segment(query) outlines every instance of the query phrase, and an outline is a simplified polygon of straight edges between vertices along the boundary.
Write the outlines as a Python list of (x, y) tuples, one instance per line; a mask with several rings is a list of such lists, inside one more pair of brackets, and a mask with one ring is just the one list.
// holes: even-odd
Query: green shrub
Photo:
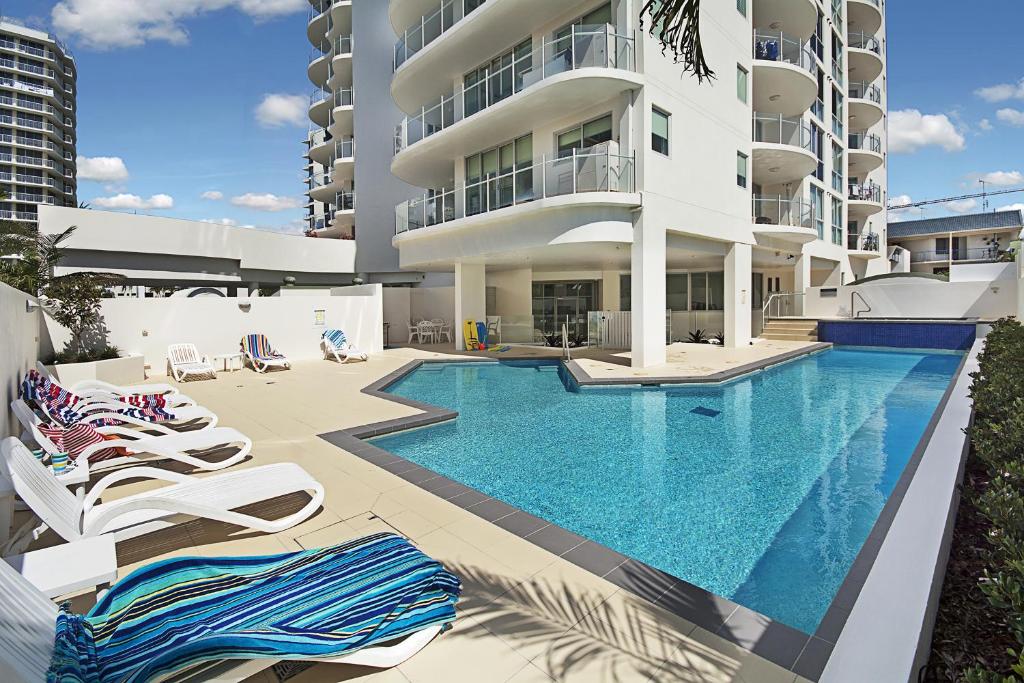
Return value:
[(45, 365), (91, 362), (102, 360), (108, 360), (120, 357), (120, 350), (114, 346), (107, 346), (100, 349), (91, 349), (79, 350), (68, 348), (55, 354), (43, 361)]
[(977, 667), (964, 672), (965, 679), (972, 683), (1000, 683), (1024, 679), (1024, 326), (1014, 319), (1004, 319), (995, 324), (979, 357), (979, 370), (972, 375), (971, 395), (974, 401), (975, 419), (971, 432), (974, 455), (982, 463), (990, 478), (990, 485), (980, 494), (968, 494), (970, 501), (991, 524), (986, 570), (979, 579), (980, 587), (992, 605), (1003, 613), (1006, 627), (1020, 646), (1008, 652), (1011, 671), (993, 671)]

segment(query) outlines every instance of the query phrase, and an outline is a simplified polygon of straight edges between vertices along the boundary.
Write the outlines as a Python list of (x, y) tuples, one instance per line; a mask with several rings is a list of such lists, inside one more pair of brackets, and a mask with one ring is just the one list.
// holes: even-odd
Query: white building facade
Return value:
[(1009, 262), (1013, 260), (1024, 226), (1024, 212), (1017, 210), (1005, 210), (994, 212), (895, 222), (889, 225), (889, 248), (898, 247), (909, 252), (910, 271), (915, 272), (950, 275), (955, 265)]
[(62, 43), (47, 33), (22, 26), (0, 17), (0, 187), (7, 196), (0, 201), (0, 219), (37, 223), (39, 205), (77, 206), (76, 179), (76, 117), (77, 71), (73, 57)]

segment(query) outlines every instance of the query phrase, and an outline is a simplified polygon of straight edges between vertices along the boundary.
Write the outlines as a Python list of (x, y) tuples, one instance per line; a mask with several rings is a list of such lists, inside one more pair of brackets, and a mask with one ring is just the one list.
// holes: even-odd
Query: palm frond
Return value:
[(714, 79), (716, 75), (706, 62), (702, 46), (700, 32), (700, 10), (701, 0), (646, 0), (641, 10), (641, 27), (647, 26), (647, 31), (661, 42), (665, 54), (671, 52), (676, 62), (683, 64), (683, 71), (691, 73), (696, 77), (699, 83)]

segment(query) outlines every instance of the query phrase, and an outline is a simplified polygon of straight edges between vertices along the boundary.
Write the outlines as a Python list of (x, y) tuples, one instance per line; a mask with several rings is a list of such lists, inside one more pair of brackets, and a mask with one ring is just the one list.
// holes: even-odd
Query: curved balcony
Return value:
[(882, 12), (880, 0), (848, 0), (847, 5), (848, 23), (850, 30), (861, 31), (874, 35), (881, 27), (882, 21)]
[(405, 118), (396, 129), (392, 173), (413, 184), (429, 186), (451, 175), (451, 159), (469, 154), (498, 140), (515, 137), (533, 122), (560, 118), (566, 111), (583, 110), (642, 85), (642, 79), (634, 73), (633, 39), (610, 33), (610, 26), (597, 29), (574, 30), (570, 37), (549, 42), (505, 67), (421, 110), (419, 115)]
[(864, 32), (849, 32), (848, 37), (848, 67), (851, 80), (869, 83), (877, 79), (883, 70), (882, 43), (875, 35)]
[(336, 140), (334, 155), (331, 161), (331, 165), (333, 169), (333, 174), (336, 181), (344, 183), (350, 182), (354, 178), (355, 166), (355, 145), (354, 138), (350, 137)]
[(882, 256), (880, 239), (878, 234), (873, 232), (870, 232), (857, 235), (851, 234), (847, 235), (847, 250), (850, 257), (861, 258), (868, 260), (880, 258)]
[(351, 10), (352, 0), (310, 0), (310, 9), (307, 30), (307, 35), (310, 41), (314, 46), (319, 45), (328, 33), (335, 27), (338, 20), (343, 18), (346, 13), (351, 18)]
[(849, 124), (852, 130), (865, 130), (879, 122), (884, 114), (881, 91), (875, 84), (862, 82), (851, 82), (848, 88), (848, 106)]
[(755, 30), (753, 41), (753, 103), (755, 111), (792, 116), (797, 116), (808, 110), (817, 98), (816, 61), (812, 50), (807, 42), (776, 31)]
[(332, 173), (326, 172), (310, 176), (308, 193), (310, 200), (325, 203), (332, 201), (338, 193), (344, 190), (344, 183)]
[(884, 162), (881, 139), (877, 134), (849, 134), (848, 139), (849, 170), (852, 175), (861, 177), (880, 167)]
[(395, 50), (395, 71), (391, 86), (393, 98), (401, 110), (414, 115), (422, 103), (441, 93), (449, 91), (455, 79), (494, 57), (497, 53), (512, 47), (524, 37), (532, 34), (537, 29), (564, 16), (565, 3), (548, 0), (518, 0), (514, 2), (489, 0), (477, 6), (467, 0), (464, 5), (472, 10), (462, 16), (463, 0), (444, 0), (444, 5), (438, 4), (438, 8), (452, 4), (454, 13), (450, 20), (438, 18), (435, 28), (425, 28), (422, 37), (417, 37), (417, 25), (412, 26), (413, 33), (400, 39)]
[(811, 128), (803, 119), (755, 113), (753, 123), (753, 182), (762, 185), (770, 185), (803, 179), (817, 168), (817, 158), (811, 149)]
[(312, 91), (310, 97), (309, 118), (321, 128), (325, 128), (330, 125), (333, 102), (333, 94), (325, 88), (319, 87)]
[(355, 213), (355, 192), (339, 192), (335, 197), (333, 204), (326, 216), (318, 217), (310, 217), (310, 225), (306, 232), (307, 236), (311, 237), (335, 239), (354, 239)]
[(325, 166), (330, 164), (334, 155), (335, 145), (335, 140), (326, 129), (320, 129), (313, 132), (309, 138), (309, 147), (308, 156), (312, 161)]
[(782, 30), (789, 34), (801, 39), (810, 38), (814, 33), (817, 25), (818, 9), (814, 0), (754, 0), (753, 5), (753, 26)]
[(354, 92), (352, 88), (336, 90), (334, 94), (330, 128), (332, 135), (339, 137), (350, 137), (354, 131)]
[(848, 186), (848, 209), (851, 219), (861, 219), (875, 214), (883, 210), (883, 193), (879, 185), (869, 182), (862, 184), (852, 184)]
[(769, 197), (754, 195), (752, 202), (752, 212), (753, 232), (759, 237), (800, 245), (814, 241), (819, 237), (812, 221), (812, 205), (804, 200), (781, 197)]
[(634, 161), (632, 157), (612, 155), (606, 147), (559, 158), (542, 157), (531, 165), (512, 168), (492, 177), (465, 184), (456, 188), (430, 191), (419, 198), (402, 203), (396, 207), (396, 236), (430, 227), (449, 224), (466, 225), (480, 217), (525, 206), (541, 211), (552, 206), (558, 198), (566, 199), (568, 204), (578, 206), (589, 204), (639, 204), (639, 196), (635, 195)]

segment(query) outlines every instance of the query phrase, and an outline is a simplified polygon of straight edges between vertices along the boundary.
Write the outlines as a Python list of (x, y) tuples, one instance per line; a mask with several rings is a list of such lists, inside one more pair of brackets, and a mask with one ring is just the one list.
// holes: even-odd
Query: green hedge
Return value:
[(972, 496), (971, 504), (991, 523), (987, 567), (980, 578), (981, 588), (993, 606), (1005, 616), (1005, 625), (1020, 646), (1009, 652), (1012, 671), (1017, 675), (1009, 676), (975, 667), (965, 672), (965, 680), (975, 683), (994, 683), (1024, 679), (1024, 326), (1012, 318), (998, 321), (987, 338), (984, 350), (979, 356), (980, 371), (974, 373), (971, 394), (974, 401), (975, 419), (971, 434), (975, 457), (982, 463), (990, 478), (990, 484), (982, 493)]

